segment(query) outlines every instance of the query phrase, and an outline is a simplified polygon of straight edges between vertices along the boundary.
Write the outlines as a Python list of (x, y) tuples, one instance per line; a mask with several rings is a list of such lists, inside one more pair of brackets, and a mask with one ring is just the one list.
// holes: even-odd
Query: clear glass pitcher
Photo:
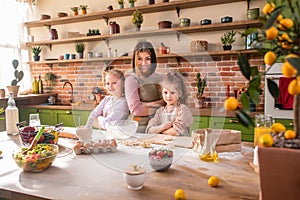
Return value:
[(272, 131), (271, 127), (274, 122), (274, 120), (272, 116), (268, 115), (266, 116), (262, 114), (258, 114), (260, 115), (255, 115), (255, 125), (256, 125), (254, 129), (254, 146), (257, 146), (259, 141), (259, 137), (264, 134), (272, 132)]
[(218, 162), (218, 154), (215, 149), (217, 142), (221, 133), (221, 131), (219, 130), (206, 129), (205, 132), (205, 137), (203, 146), (199, 154), (199, 158), (203, 161), (208, 162)]

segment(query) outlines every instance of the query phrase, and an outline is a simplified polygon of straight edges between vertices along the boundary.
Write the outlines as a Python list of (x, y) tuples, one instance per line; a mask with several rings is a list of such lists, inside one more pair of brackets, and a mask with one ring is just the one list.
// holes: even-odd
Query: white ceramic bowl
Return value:
[(109, 122), (106, 126), (107, 131), (108, 135), (113, 137), (117, 139), (126, 139), (132, 136), (136, 133), (138, 126), (138, 122), (137, 122), (133, 120), (121, 120), (119, 121), (115, 121)]
[(124, 179), (127, 185), (128, 189), (134, 190), (138, 190), (142, 189), (144, 184), (147, 179), (147, 175), (146, 172), (139, 174), (129, 174), (125, 172), (124, 175)]
[(92, 128), (89, 128), (82, 126), (78, 127), (76, 129), (76, 134), (79, 139), (80, 140), (84, 142), (89, 142), (91, 140), (92, 136), (92, 132), (93, 132)]

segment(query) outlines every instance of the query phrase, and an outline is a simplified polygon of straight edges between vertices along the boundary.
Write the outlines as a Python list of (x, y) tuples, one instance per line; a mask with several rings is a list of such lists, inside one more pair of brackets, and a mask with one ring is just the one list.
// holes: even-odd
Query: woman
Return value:
[(129, 109), (132, 115), (134, 120), (138, 121), (139, 125), (137, 132), (144, 133), (149, 120), (155, 113), (156, 109), (165, 104), (162, 99), (160, 86), (159, 83), (162, 79), (162, 76), (156, 73), (155, 74), (156, 64), (156, 55), (153, 47), (151, 43), (143, 41), (137, 44), (134, 49), (132, 62), (134, 74), (126, 78), (125, 83), (125, 95)]
[(86, 127), (91, 127), (92, 125), (98, 128), (102, 129), (106, 129), (106, 124), (111, 121), (122, 120), (126, 120), (129, 115), (129, 111), (126, 100), (124, 96), (124, 83), (125, 79), (124, 75), (121, 71), (110, 68), (105, 71), (105, 77), (104, 75), (105, 81), (104, 79), (105, 86), (111, 95), (106, 96), (100, 103), (91, 113), (87, 122)]

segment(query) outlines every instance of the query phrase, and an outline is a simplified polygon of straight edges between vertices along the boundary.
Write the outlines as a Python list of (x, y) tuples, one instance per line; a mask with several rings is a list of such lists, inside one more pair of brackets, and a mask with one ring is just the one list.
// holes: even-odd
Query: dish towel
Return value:
[(284, 109), (292, 109), (293, 107), (294, 97), (288, 93), (288, 88), (289, 84), (294, 78), (280, 77), (279, 82), (279, 86), (280, 94), (278, 99), (279, 103), (281, 103)]

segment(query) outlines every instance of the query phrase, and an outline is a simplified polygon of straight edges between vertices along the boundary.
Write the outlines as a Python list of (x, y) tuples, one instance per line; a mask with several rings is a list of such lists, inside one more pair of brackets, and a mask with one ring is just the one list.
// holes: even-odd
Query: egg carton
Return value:
[[(73, 148), (73, 150), (76, 155), (83, 154), (88, 154), (92, 153), (94, 154), (112, 152), (110, 153), (115, 153), (117, 150), (117, 146), (115, 141), (112, 143), (112, 140), (106, 140), (107, 143), (101, 143), (101, 141), (97, 142), (92, 142), (92, 141), (84, 143), (85, 142), (79, 141), (77, 142)], [(115, 145), (107, 145), (109, 144), (113, 144)]]

